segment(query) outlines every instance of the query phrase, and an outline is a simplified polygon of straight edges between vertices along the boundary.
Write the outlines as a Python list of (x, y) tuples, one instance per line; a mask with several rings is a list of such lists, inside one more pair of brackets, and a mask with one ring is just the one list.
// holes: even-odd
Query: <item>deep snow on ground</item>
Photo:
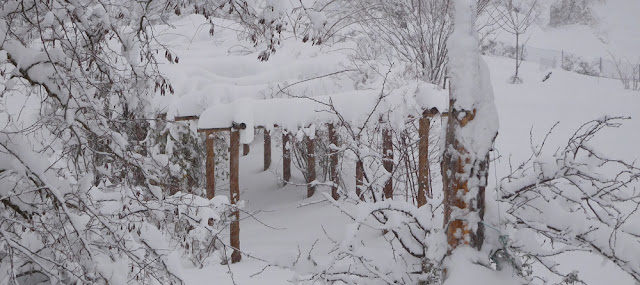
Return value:
[[(508, 173), (510, 159), (516, 165), (530, 154), (530, 133), (537, 144), (555, 123), (560, 122), (547, 142), (547, 149), (552, 152), (563, 146), (574, 130), (587, 121), (606, 116), (632, 116), (620, 128), (604, 132), (595, 142), (601, 151), (615, 158), (622, 158), (631, 161), (640, 159), (640, 119), (634, 117), (640, 113), (640, 92), (624, 90), (620, 82), (612, 79), (585, 76), (558, 69), (545, 69), (536, 63), (524, 62), (520, 74), (525, 83), (513, 85), (506, 82), (513, 73), (513, 60), (499, 57), (485, 57), (490, 70), (500, 124), (496, 147), (501, 157), (491, 167), (491, 184)], [(290, 41), (267, 62), (257, 62), (257, 49), (240, 46), (235, 31), (219, 28), (213, 38), (208, 35), (208, 28), (199, 16), (190, 16), (176, 23), (177, 30), (166, 30), (163, 37), (180, 58), (180, 63), (163, 67), (176, 89), (176, 96), (165, 96), (156, 107), (167, 110), (174, 116), (200, 112), (213, 104), (230, 102), (242, 97), (264, 99), (278, 93), (278, 88), (297, 81), (342, 70), (348, 67), (348, 58), (343, 51), (335, 46), (313, 46)], [(343, 236), (348, 219), (326, 201), (321, 193), (329, 190), (321, 186), (313, 197), (306, 199), (306, 187), (293, 185), (283, 187), (279, 179), (281, 175), (281, 146), (275, 133), (273, 145), (273, 163), (268, 171), (262, 171), (262, 140), (259, 134), (252, 145), (250, 154), (240, 159), (240, 179), (241, 199), (246, 202), (245, 211), (254, 215), (243, 214), (241, 224), (241, 249), (253, 256), (273, 263), (295, 260), (299, 253), (303, 260), (315, 242), (313, 254), (321, 263), (332, 246), (330, 239), (339, 241)], [(621, 0), (608, 0), (612, 3), (599, 11), (608, 19), (608, 43), (599, 42), (597, 34), (582, 27), (569, 27), (553, 30), (538, 30), (531, 43), (539, 43), (543, 48), (568, 49), (576, 53), (597, 55), (610, 49), (622, 55), (629, 56), (640, 49), (639, 28), (628, 23), (635, 21), (618, 20), (616, 14), (626, 10), (625, 19), (629, 18), (628, 6), (639, 7), (637, 1)], [(204, 268), (192, 268), (186, 263), (185, 275), (189, 284), (232, 284), (232, 277), (237, 284), (288, 284), (294, 276), (292, 271), (271, 267), (254, 276), (266, 266), (265, 262), (245, 256), (239, 264), (220, 265), (220, 258), (212, 257)], [(631, 280), (609, 263), (598, 258), (575, 255), (560, 257), (567, 268), (579, 264), (582, 276), (596, 284), (634, 284)], [(328, 77), (301, 86), (293, 90), (315, 96), (353, 90), (357, 88), (351, 79)], [(354, 176), (353, 169), (345, 169), (342, 175), (351, 182)], [(293, 170), (293, 182), (304, 183), (301, 174)], [(381, 233), (370, 233), (369, 239), (382, 241)], [(224, 189), (218, 189), (217, 193), (228, 195)], [(542, 79), (551, 72), (550, 78), (543, 83)]]
[[(548, 142), (548, 148), (552, 151), (566, 142), (572, 131), (588, 120), (595, 119), (605, 115), (633, 116), (640, 112), (640, 92), (624, 91), (616, 80), (589, 77), (561, 70), (541, 70), (538, 65), (526, 63), (522, 66), (525, 83), (516, 85), (506, 83), (511, 71), (512, 61), (504, 58), (484, 57), (489, 64), (500, 120), (500, 132), (495, 146), (503, 158), (492, 166), (499, 178), (508, 171), (508, 157), (512, 155), (512, 161), (519, 162), (529, 154), (529, 133), (533, 129), (534, 139), (537, 143), (556, 122), (561, 122)], [(311, 198), (306, 199), (306, 187), (290, 185), (282, 188), (279, 182), (281, 163), (281, 146), (274, 141), (272, 167), (268, 172), (262, 172), (262, 139), (257, 135), (249, 155), (241, 158), (241, 199), (246, 200), (246, 210), (254, 215), (261, 222), (246, 216), (241, 223), (241, 245), (244, 250), (255, 256), (272, 262), (295, 259), (299, 247), (304, 258), (314, 242), (319, 239), (313, 251), (320, 258), (332, 247), (323, 230), (335, 241), (342, 237), (348, 219), (327, 202), (305, 205), (325, 199), (319, 192)], [(597, 140), (599, 148), (614, 157), (631, 160), (640, 158), (640, 150), (636, 146), (640, 145), (640, 120), (634, 117), (618, 129), (612, 130)], [(634, 284), (631, 280), (610, 264), (599, 258), (580, 256), (566, 256), (561, 259), (571, 266), (578, 264), (587, 280), (591, 280), (596, 284)], [(284, 284), (294, 276), (292, 272), (271, 267), (255, 277), (250, 277), (266, 265), (262, 262), (245, 257), (242, 262), (230, 266), (237, 284)], [(186, 275), (190, 284), (201, 284), (206, 281), (216, 280), (217, 284), (228, 284), (232, 281), (227, 267), (216, 264), (213, 258), (214, 264), (201, 269), (188, 269)], [(294, 182), (303, 183), (300, 173), (294, 172)], [(553, 72), (549, 80), (545, 82), (540, 81), (549, 72)], [(353, 172), (345, 172), (344, 177), (353, 176)], [(381, 238), (381, 235), (372, 234), (372, 238)]]

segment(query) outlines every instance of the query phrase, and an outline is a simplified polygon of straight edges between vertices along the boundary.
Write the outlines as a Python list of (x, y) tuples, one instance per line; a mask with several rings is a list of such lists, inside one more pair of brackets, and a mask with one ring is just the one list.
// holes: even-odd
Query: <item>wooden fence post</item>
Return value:
[(309, 135), (305, 136), (306, 141), (307, 153), (307, 198), (312, 197), (315, 191), (315, 186), (311, 183), (315, 183), (316, 177), (315, 164), (315, 144), (314, 140)]
[(364, 201), (364, 198), (362, 194), (362, 191), (364, 176), (363, 162), (359, 159), (356, 163), (356, 194), (360, 199), (360, 200)]
[(213, 132), (205, 132), (206, 140), (205, 138), (206, 156), (206, 190), (207, 198), (212, 199), (215, 195), (215, 162), (214, 141)]
[(430, 121), (431, 114), (425, 111), (419, 121), (419, 151), (418, 174), (418, 182), (419, 186), (417, 199), (418, 207), (425, 205), (427, 201), (427, 196), (431, 197), (429, 165), (428, 153)]
[(383, 151), (383, 166), (390, 175), (384, 186), (384, 195), (386, 199), (393, 199), (393, 181), (392, 177), (394, 160), (393, 159), (393, 154), (392, 131), (386, 126), (382, 129)]
[(291, 173), (291, 157), (290, 148), (291, 148), (289, 140), (290, 139), (290, 135), (283, 129), (282, 139), (283, 155), (283, 179), (285, 186), (289, 181), (290, 183)]
[(264, 165), (264, 171), (268, 170), (271, 164), (271, 139), (270, 132), (266, 129), (264, 129), (264, 161), (263, 159)]
[(329, 141), (331, 145), (330, 155), (330, 173), (332, 184), (332, 198), (336, 200), (339, 199), (338, 188), (339, 182), (338, 169), (338, 153), (337, 146), (338, 148), (337, 136), (335, 128), (333, 124), (329, 124), (328, 129)]
[[(232, 205), (236, 205), (240, 198), (239, 185), (239, 149), (240, 141), (239, 143), (240, 136), (238, 130), (232, 129), (230, 133), (230, 170), (229, 168), (230, 176), (230, 201)], [(233, 249), (231, 257), (231, 262), (236, 263), (241, 260), (240, 247), (240, 240), (239, 236), (240, 232), (239, 217), (239, 211), (235, 210), (232, 214), (234, 220), (232, 222), (230, 228), (230, 244)]]

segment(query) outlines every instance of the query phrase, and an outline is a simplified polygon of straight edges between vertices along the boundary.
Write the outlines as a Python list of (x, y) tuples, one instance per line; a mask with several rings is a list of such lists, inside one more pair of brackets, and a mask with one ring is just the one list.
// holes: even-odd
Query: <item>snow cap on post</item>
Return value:
[(449, 69), (452, 106), (449, 108), (481, 114), (469, 122), (468, 127), (460, 129), (461, 133), (460, 138), (469, 138), (461, 141), (467, 151), (484, 156), (491, 148), (499, 127), (497, 112), (494, 102), (494, 96), (487, 65), (480, 55), (478, 35), (475, 24), (477, 13), (476, 0), (456, 0), (454, 10), (454, 29), (448, 41)]
[(472, 110), (475, 104), (474, 95), (477, 91), (475, 89), (480, 75), (478, 70), (479, 60), (479, 42), (475, 26), (476, 12), (476, 5), (475, 0), (456, 0), (454, 3), (454, 30), (449, 38), (447, 45), (448, 49), (451, 87), (455, 93), (456, 105), (457, 109), (468, 110)]

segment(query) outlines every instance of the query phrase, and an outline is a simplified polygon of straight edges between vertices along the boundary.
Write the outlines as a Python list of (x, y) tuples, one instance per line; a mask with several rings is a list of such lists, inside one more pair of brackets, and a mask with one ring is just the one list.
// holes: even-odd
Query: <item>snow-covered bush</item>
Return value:
[(367, 1), (360, 0), (349, 3), (352, 9), (362, 20), (365, 33), (379, 44), (384, 44), (388, 54), (395, 58), (401, 59), (415, 74), (416, 78), (435, 84), (439, 84), (444, 80), (447, 61), (446, 41), (452, 31), (451, 10), (449, 1), (443, 0), (415, 1), (417, 0)]
[(598, 20), (593, 10), (592, 5), (603, 0), (558, 0), (550, 6), (550, 18), (549, 25), (553, 27), (575, 24), (592, 25), (596, 24)]
[(112, 284), (168, 284), (181, 282), (179, 258), (186, 248), (193, 262), (201, 262), (214, 248), (223, 245), (215, 236), (229, 224), (228, 212), (236, 210), (222, 197), (209, 201), (195, 195), (178, 192), (169, 196), (165, 181), (167, 171), (179, 171), (150, 136), (152, 122), (158, 118), (150, 107), (154, 94), (169, 95), (174, 87), (157, 72), (157, 53), (174, 63), (179, 60), (155, 42), (152, 24), (163, 19), (164, 4), (153, 2), (142, 5), (138, 2), (81, 0), (77, 1), (3, 1), (0, 5), (0, 92), (0, 263), (0, 283), (18, 284), (46, 282), (53, 283)]
[(538, 145), (532, 145), (533, 153), (529, 159), (513, 169), (512, 173), (500, 181), (498, 191), (501, 205), (507, 205), (502, 222), (503, 233), (510, 238), (510, 250), (527, 267), (540, 269), (526, 274), (530, 281), (537, 279), (550, 281), (553, 275), (563, 280), (580, 281), (579, 275), (570, 269), (564, 271), (558, 268), (556, 257), (569, 252), (598, 256), (610, 261), (635, 280), (640, 282), (640, 254), (637, 245), (640, 241), (640, 230), (634, 222), (639, 218), (637, 211), (640, 207), (640, 191), (636, 188), (640, 177), (640, 169), (636, 164), (609, 157), (597, 150), (593, 145), (593, 140), (603, 129), (618, 127), (624, 118), (614, 117), (605, 117), (585, 123), (578, 129), (568, 141), (565, 147), (549, 154), (544, 147), (547, 137)]
[(589, 61), (581, 57), (574, 55), (568, 54), (564, 54), (562, 62), (562, 69), (575, 72), (580, 74), (592, 76), (598, 76), (601, 74), (600, 69), (600, 65), (599, 61), (595, 60), (593, 61)]
[[(514, 46), (511, 46), (501, 42), (489, 39), (481, 44), (481, 48), (480, 50), (483, 55), (499, 56), (514, 59), (516, 59), (516, 50)], [(526, 49), (522, 51), (522, 55), (526, 58)]]

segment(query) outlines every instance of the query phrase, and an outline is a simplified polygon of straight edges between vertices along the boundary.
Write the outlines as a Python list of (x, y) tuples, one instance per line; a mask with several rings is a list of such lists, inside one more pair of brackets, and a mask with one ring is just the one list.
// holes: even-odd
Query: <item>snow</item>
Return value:
[[(290, 40), (264, 63), (257, 60), (258, 48), (243, 47), (229, 21), (215, 20), (217, 32), (213, 38), (209, 36), (206, 21), (200, 16), (188, 16), (172, 24), (177, 28), (161, 27), (160, 37), (180, 58), (180, 64), (163, 63), (161, 69), (171, 80), (177, 94), (154, 98), (151, 107), (166, 113), (169, 120), (184, 116), (200, 116), (199, 122), (191, 122), (192, 129), (227, 128), (234, 122), (246, 123), (248, 129), (241, 131), (241, 143), (252, 144), (250, 155), (240, 157), (241, 221), (241, 244), (244, 255), (242, 262), (223, 267), (220, 255), (211, 256), (200, 268), (183, 261), (155, 225), (145, 222), (140, 238), (159, 251), (172, 272), (185, 278), (187, 284), (200, 284), (213, 281), (222, 284), (266, 284), (303, 283), (316, 264), (322, 269), (334, 262), (331, 252), (337, 250), (350, 251), (372, 259), (386, 256), (390, 267), (405, 269), (392, 253), (381, 229), (391, 229), (400, 225), (401, 217), (392, 214), (382, 228), (358, 229), (375, 208), (369, 204), (344, 205), (345, 212), (355, 217), (355, 222), (328, 201), (329, 184), (317, 182), (317, 194), (307, 199), (303, 175), (293, 168), (292, 184), (281, 185), (282, 148), (274, 135), (271, 169), (263, 172), (261, 136), (254, 137), (254, 126), (272, 130), (277, 126), (302, 134), (314, 134), (318, 125), (343, 119), (353, 125), (364, 125), (368, 117), (385, 117), (393, 128), (401, 129), (407, 117), (419, 117), (423, 110), (435, 107), (443, 113), (448, 110), (448, 91), (430, 84), (414, 82), (396, 82), (380, 93), (381, 79), (361, 80), (350, 64), (353, 42), (314, 46)], [(461, 96), (455, 103), (459, 108), (489, 115), (473, 122), (465, 136), (470, 150), (477, 154), (485, 153), (494, 146), (487, 143), (500, 125), (495, 147), (500, 157), (491, 164), (490, 187), (510, 171), (511, 163), (518, 163), (530, 155), (530, 134), (535, 144), (558, 121), (556, 132), (546, 143), (548, 148), (554, 150), (566, 143), (572, 131), (588, 120), (614, 115), (631, 116), (620, 128), (610, 130), (592, 142), (606, 155), (631, 161), (640, 160), (640, 120), (635, 117), (640, 109), (640, 93), (623, 89), (617, 80), (585, 76), (528, 62), (521, 66), (522, 84), (507, 84), (513, 70), (513, 59), (477, 56), (477, 40), (471, 16), (458, 6), (456, 10), (465, 19), (455, 24), (462, 27), (451, 38), (451, 74), (454, 90)], [(640, 23), (635, 14), (640, 8), (639, 1), (609, 0), (609, 4), (599, 10), (606, 25), (606, 44), (587, 26), (571, 26), (552, 29), (533, 26), (529, 44), (543, 48), (566, 50), (588, 56), (602, 56), (605, 51), (632, 58), (640, 48)], [(34, 96), (24, 103), (8, 92), (0, 97), (0, 105), (14, 114), (0, 113), (0, 140), (5, 148), (0, 150), (0, 169), (26, 173), (31, 171), (46, 179), (59, 154), (49, 152), (45, 158), (34, 150), (42, 147), (25, 138), (9, 135), (15, 130), (31, 124), (39, 110), (31, 108), (40, 99)], [(480, 284), (524, 284), (508, 269), (495, 271), (481, 265), (489, 263), (487, 254), (461, 248), (445, 261), (449, 272), (445, 285)], [(581, 277), (595, 284), (635, 284), (611, 262), (584, 253), (571, 253), (555, 258), (562, 270), (578, 269)], [(58, 199), (63, 199), (67, 186), (79, 184), (96, 203), (104, 203), (100, 210), (109, 215), (122, 210), (109, 200), (121, 201), (125, 192), (106, 192), (90, 186), (92, 178), (70, 177), (48, 181)], [(228, 190), (220, 186), (214, 199), (208, 200), (181, 193), (163, 199), (184, 199), (200, 209), (193, 217), (204, 227), (209, 218), (220, 219), (220, 213), (208, 207), (221, 208), (229, 205)], [(536, 225), (571, 229), (570, 236), (591, 226), (580, 221), (579, 213), (567, 214), (567, 204), (557, 203), (547, 212), (554, 220), (539, 218)], [(93, 258), (101, 264), (96, 269), (113, 284), (126, 284), (127, 261), (101, 252)], [(520, 245), (538, 245), (541, 239), (525, 229), (510, 237)], [(345, 164), (342, 173), (346, 189), (354, 189), (354, 168)], [(557, 170), (548, 156), (535, 160), (544, 164), (536, 173), (551, 175)], [(318, 12), (308, 11), (314, 30), (322, 29), (327, 17)], [(289, 4), (281, 0), (265, 1), (275, 9), (264, 18), (273, 19)], [(447, 247), (433, 246), (427, 249), (427, 256), (440, 261), (446, 255)], [(442, 231), (433, 231), (425, 236), (429, 244), (445, 244), (446, 237)], [(153, 148), (150, 156), (163, 168), (169, 164), (169, 156)], [(496, 208), (487, 208), (487, 222), (496, 225), (504, 218)], [(18, 65), (28, 65), (43, 55), (23, 52)], [(406, 207), (396, 201), (385, 201), (376, 207), (396, 207), (415, 212), (427, 210)], [(640, 234), (640, 216), (636, 214), (625, 230)], [(73, 227), (84, 228), (89, 217), (70, 215)], [(629, 243), (616, 243), (616, 251), (633, 253), (639, 251)], [(29, 75), (44, 81), (48, 71), (44, 67)], [(23, 111), (20, 127), (9, 121), (9, 117)], [(9, 41), (3, 48), (19, 50), (25, 48)], [(9, 187), (1, 187), (0, 199), (12, 194)], [(120, 135), (115, 143), (125, 148), (128, 140)], [(151, 187), (156, 198), (163, 198), (160, 187)], [(639, 259), (630, 259), (627, 266), (640, 267)], [(17, 153), (24, 161), (12, 158), (6, 151)], [(424, 228), (430, 228), (432, 221), (419, 221)], [(45, 24), (53, 20), (54, 14), (45, 15)], [(199, 228), (195, 236), (206, 237), (206, 233)], [(74, 108), (69, 108), (68, 119), (73, 120)], [(186, 215), (186, 207), (181, 207), (177, 214)], [(4, 88), (12, 88), (11, 82), (3, 82)], [(329, 103), (343, 116), (334, 114)], [(21, 238), (30, 239), (28, 229)], [(0, 50), (0, 62), (7, 56)], [(376, 108), (380, 94), (385, 97)], [(570, 197), (580, 197), (575, 193), (565, 193)], [(167, 153), (171, 153), (171, 144), (168, 140)], [(541, 81), (551, 71), (550, 79)], [(2, 180), (7, 185), (16, 181)], [(361, 247), (365, 240), (370, 247)], [(352, 264), (338, 264), (346, 268)]]
[(423, 83), (419, 85), (415, 84), (394, 90), (379, 101), (380, 91), (374, 90), (355, 91), (316, 97), (302, 98), (286, 98), (255, 100), (244, 99), (235, 101), (230, 104), (217, 104), (204, 111), (200, 116), (198, 124), (198, 129), (229, 128), (233, 122), (247, 124), (247, 129), (257, 126), (265, 127), (270, 130), (277, 126), (292, 131), (315, 124), (337, 122), (341, 119), (352, 125), (363, 125), (370, 116), (374, 118), (388, 116), (394, 125), (402, 125), (409, 116), (417, 117), (421, 116), (423, 110), (434, 108), (441, 110), (447, 110), (447, 93), (430, 84)]
[(478, 284), (479, 280), (484, 284), (517, 285), (525, 284), (527, 283), (520, 279), (513, 273), (511, 268), (507, 268), (502, 271), (494, 271), (476, 263), (483, 260), (486, 264), (486, 257), (475, 251), (470, 248), (460, 248), (453, 253), (445, 264), (448, 268), (452, 268), (447, 274), (447, 278), (443, 285), (457, 285)]
[[(271, 129), (276, 125), (290, 131), (336, 121), (326, 105), (330, 99), (349, 123), (362, 123), (363, 115), (370, 111), (379, 94), (379, 89), (355, 82), (347, 76), (329, 76), (309, 81), (305, 80), (347, 69), (347, 51), (336, 53), (337, 47), (312, 46), (289, 42), (266, 62), (257, 62), (257, 50), (232, 47), (238, 41), (223, 29), (211, 40), (203, 27), (199, 33), (182, 33), (184, 37), (176, 37), (172, 42), (180, 57), (180, 64), (162, 67), (170, 76), (177, 95), (164, 97), (156, 107), (167, 112), (169, 118), (184, 116), (201, 116), (197, 128), (228, 128), (234, 120)], [(254, 218), (241, 213), (241, 242), (243, 250), (274, 265), (255, 277), (250, 276), (261, 271), (266, 264), (255, 259), (243, 257), (243, 261), (229, 266), (237, 284), (280, 284), (302, 278), (290, 269), (298, 255), (298, 246), (304, 257), (318, 239), (313, 251), (317, 262), (327, 262), (333, 246), (329, 239), (340, 241), (352, 230), (353, 224), (328, 202), (322, 202), (324, 193), (330, 191), (326, 185), (318, 184), (317, 194), (306, 200), (306, 188), (294, 184), (305, 182), (300, 172), (293, 170), (293, 183), (283, 187), (278, 180), (281, 164), (281, 148), (277, 142), (273, 143), (273, 163), (268, 171), (262, 172), (262, 154), (261, 139), (254, 139), (250, 154), (240, 158), (241, 199), (246, 202), (246, 213), (253, 213)], [(513, 60), (494, 57), (477, 58), (480, 70), (462, 69), (488, 78), (472, 76), (476, 81), (485, 82), (490, 78), (492, 87), (483, 82), (481, 91), (467, 87), (467, 94), (488, 96), (481, 99), (457, 103), (475, 107), (490, 100), (493, 93), (500, 116), (488, 120), (499, 121), (500, 132), (495, 145), (502, 157), (491, 166), (491, 176), (503, 177), (509, 169), (508, 158), (515, 162), (521, 161), (529, 152), (529, 131), (533, 128), (535, 139), (541, 136), (558, 120), (558, 135), (547, 142), (552, 149), (566, 142), (569, 132), (585, 121), (608, 114), (635, 115), (640, 107), (640, 97), (637, 92), (623, 90), (619, 82), (609, 79), (589, 77), (558, 69), (546, 70), (536, 63), (524, 62), (520, 71), (525, 83), (515, 85), (505, 83), (513, 71)], [(391, 118), (418, 115), (421, 108), (432, 107), (447, 111), (447, 92), (429, 84), (408, 84), (390, 89), (380, 110), (391, 110)], [(451, 275), (446, 284), (467, 284), (476, 280), (489, 280), (484, 284), (522, 284), (509, 272), (494, 272), (470, 262), (487, 257), (470, 256), (462, 253), (451, 261), (469, 270)], [(640, 158), (640, 137), (635, 130), (640, 129), (640, 121), (633, 119), (607, 137), (598, 138), (597, 145), (606, 146), (606, 152), (615, 157)], [(594, 263), (582, 255), (559, 257), (569, 265), (584, 260), (585, 279), (596, 280), (608, 275), (619, 284), (633, 283), (611, 264)], [(205, 280), (217, 280), (224, 285), (232, 282), (226, 266), (219, 266), (219, 259), (212, 257), (204, 268), (186, 268), (184, 274), (189, 284), (199, 284)], [(565, 48), (553, 42), (568, 39), (566, 43), (579, 44), (567, 38), (573, 28), (569, 27), (564, 30), (532, 30), (541, 36), (549, 38), (542, 47)], [(191, 30), (205, 24), (199, 16), (190, 16), (177, 23), (178, 31)], [(368, 239), (380, 242), (379, 254), (384, 254), (385, 245), (380, 234), (373, 231)], [(447, 250), (441, 247), (430, 247), (429, 256), (442, 257)], [(342, 175), (352, 183), (353, 168), (345, 168)], [(443, 241), (444, 235), (440, 232), (428, 237), (432, 241)], [(560, 224), (571, 223), (571, 216), (553, 222)], [(500, 218), (490, 209), (486, 214), (490, 220)], [(547, 72), (552, 72), (551, 79), (541, 82)], [(596, 54), (602, 50), (589, 51), (586, 44), (584, 53)], [(574, 37), (587, 40), (586, 31)], [(469, 79), (465, 73), (456, 76)], [(192, 40), (184, 44), (185, 37)], [(228, 194), (219, 189), (220, 195)]]

